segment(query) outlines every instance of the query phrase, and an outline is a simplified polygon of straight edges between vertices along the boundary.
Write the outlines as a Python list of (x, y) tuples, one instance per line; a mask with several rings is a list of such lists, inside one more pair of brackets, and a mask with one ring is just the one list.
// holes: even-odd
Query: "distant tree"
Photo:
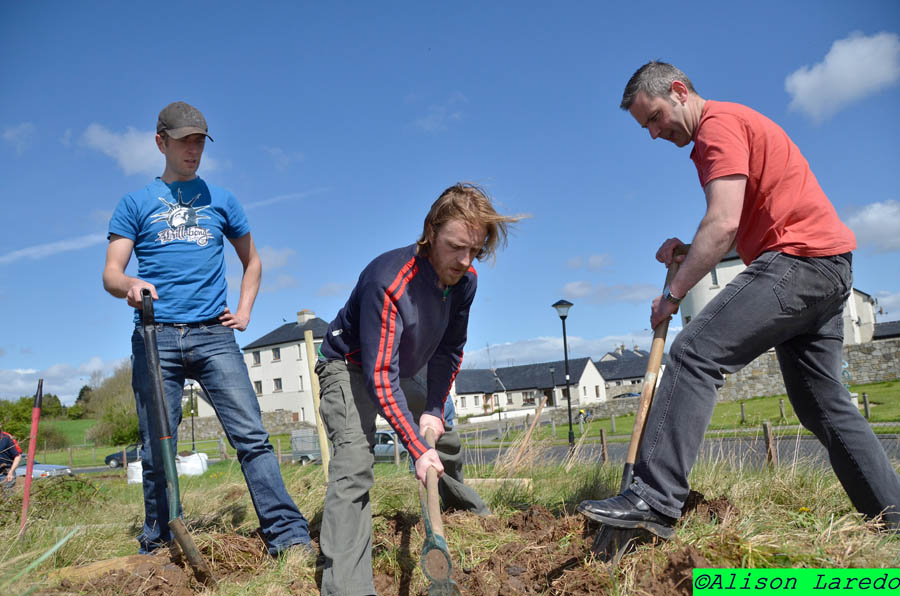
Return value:
[(90, 399), (92, 390), (89, 385), (84, 385), (80, 390), (76, 399), (75, 403), (84, 407), (86, 407), (87, 403)]
[[(63, 412), (63, 407), (59, 398), (57, 395), (48, 393), (43, 395), (42, 402), (42, 417), (51, 418), (57, 418), (62, 416)], [(31, 401), (33, 406), (33, 397)]]
[(77, 403), (66, 409), (66, 414), (69, 419), (75, 420), (83, 418), (86, 414), (86, 410), (82, 404)]
[(92, 388), (89, 393), (90, 398), (85, 406), (88, 417), (99, 419), (98, 423), (88, 431), (89, 438), (98, 444), (119, 445), (139, 441), (138, 422), (133, 391), (131, 385), (131, 363), (126, 360), (108, 377), (100, 381), (92, 375)]

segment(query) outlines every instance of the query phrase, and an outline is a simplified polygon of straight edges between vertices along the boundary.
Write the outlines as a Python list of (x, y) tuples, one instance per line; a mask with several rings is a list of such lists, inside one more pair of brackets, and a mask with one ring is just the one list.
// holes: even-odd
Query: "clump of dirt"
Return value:
[(703, 494), (697, 491), (691, 490), (682, 508), (682, 518), (691, 512), (702, 518), (706, 518), (715, 523), (719, 523), (728, 515), (739, 516), (739, 510), (725, 497), (719, 497), (708, 501)]
[(138, 594), (149, 596), (193, 596), (198, 591), (190, 572), (172, 560), (168, 553), (151, 556), (140, 557), (141, 561), (124, 569), (117, 569), (85, 581), (75, 582), (65, 579), (55, 588), (35, 593), (47, 596), (60, 596), (74, 593), (99, 595)]
[(651, 563), (642, 569), (636, 569), (635, 574), (638, 579), (637, 588), (649, 594), (688, 596), (692, 594), (693, 568), (707, 568), (712, 566), (693, 546), (688, 546), (681, 551), (668, 555), (666, 564), (661, 573), (655, 573)]

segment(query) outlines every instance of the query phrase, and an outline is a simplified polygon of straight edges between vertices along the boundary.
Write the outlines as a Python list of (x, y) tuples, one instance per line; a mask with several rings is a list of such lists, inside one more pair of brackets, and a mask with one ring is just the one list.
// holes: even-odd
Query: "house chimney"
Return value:
[(308, 309), (303, 309), (297, 313), (297, 321), (299, 325), (303, 325), (314, 318), (315, 318), (315, 313)]

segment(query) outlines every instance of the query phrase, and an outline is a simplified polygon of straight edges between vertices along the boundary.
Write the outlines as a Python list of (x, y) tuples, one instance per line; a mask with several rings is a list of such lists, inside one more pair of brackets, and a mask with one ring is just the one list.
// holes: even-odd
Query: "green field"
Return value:
[[(786, 395), (777, 395), (730, 402), (720, 402), (715, 407), (709, 429), (711, 431), (733, 430), (737, 432), (745, 430), (759, 430), (765, 421), (769, 421), (775, 426), (788, 426), (800, 424)], [(851, 386), (851, 391), (859, 394), (860, 408), (862, 412), (862, 393), (868, 394), (871, 422), (896, 422), (897, 426), (873, 427), (876, 433), (895, 433), (900, 431), (900, 381)], [(605, 430), (611, 441), (623, 440), (622, 435), (630, 436), (634, 422), (634, 415), (616, 417), (616, 432), (613, 436), (610, 418), (595, 418), (583, 427), (588, 440), (599, 439), (601, 429)], [(542, 426), (534, 431), (533, 440), (551, 440), (565, 444), (568, 440), (568, 422), (563, 424), (557, 423), (555, 436), (550, 426)], [(523, 433), (519, 427), (506, 435), (506, 441), (513, 441)], [(572, 422), (576, 440), (580, 438), (582, 434), (577, 422)], [(780, 400), (784, 402), (785, 419), (781, 419)], [(741, 424), (741, 406), (743, 402), (746, 422)], [(796, 431), (783, 431), (792, 434)], [(573, 415), (577, 411), (573, 406)], [(471, 439), (468, 446), (473, 446)]]

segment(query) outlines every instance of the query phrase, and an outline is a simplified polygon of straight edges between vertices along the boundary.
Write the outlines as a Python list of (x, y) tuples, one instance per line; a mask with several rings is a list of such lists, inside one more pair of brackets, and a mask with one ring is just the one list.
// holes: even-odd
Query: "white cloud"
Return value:
[(562, 289), (562, 296), (571, 299), (584, 299), (593, 304), (616, 302), (649, 302), (660, 294), (660, 289), (649, 284), (615, 284), (611, 285), (601, 284), (594, 285), (586, 281), (576, 281), (565, 284)]
[(66, 147), (70, 147), (71, 145), (73, 134), (73, 129), (69, 128), (65, 130), (63, 135), (60, 139), (60, 143)]
[(316, 291), (316, 295), (320, 297), (330, 297), (344, 295), (348, 294), (352, 290), (352, 286), (339, 283), (329, 283), (319, 287)]
[(271, 276), (264, 276), (260, 289), (260, 293), (273, 293), (283, 289), (297, 287), (299, 284), (297, 278), (292, 275), (284, 273), (281, 273), (273, 277)]
[(106, 233), (96, 233), (74, 238), (34, 246), (16, 250), (5, 254), (0, 255), (0, 265), (12, 263), (24, 259), (31, 259), (35, 260), (74, 250), (78, 250), (106, 242)]
[(329, 190), (328, 188), (317, 188), (306, 191), (293, 193), (289, 193), (253, 202), (244, 203), (244, 211), (260, 207), (267, 206), (287, 201), (297, 200), (325, 192)]
[[(140, 131), (132, 127), (123, 132), (114, 132), (97, 123), (91, 123), (81, 137), (81, 144), (98, 151), (114, 159), (126, 175), (134, 175), (139, 174), (155, 176), (163, 172), (166, 160), (157, 147), (154, 139), (155, 133), (151, 131)], [(219, 162), (205, 153), (200, 166), (202, 173), (214, 171), (221, 168)]]
[(584, 261), (583, 257), (577, 256), (570, 258), (567, 262), (567, 267), (570, 269), (581, 269), (584, 265)]
[(878, 302), (879, 308), (883, 313), (877, 315), (878, 322), (882, 322), (900, 320), (900, 292), (893, 293), (886, 291), (878, 291), (875, 296)]
[(14, 400), (27, 395), (33, 395), (36, 390), (38, 379), (44, 379), (43, 389), (45, 393), (51, 393), (59, 396), (62, 402), (67, 405), (72, 404), (82, 386), (88, 383), (92, 375), (99, 372), (104, 377), (109, 375), (127, 359), (104, 361), (98, 357), (94, 357), (80, 364), (61, 363), (55, 364), (43, 370), (29, 369), (0, 369), (0, 399)]
[(296, 255), (296, 251), (290, 248), (283, 248), (281, 249), (269, 246), (263, 246), (258, 250), (264, 271), (269, 271), (286, 266), (294, 255)]
[(462, 93), (455, 92), (442, 104), (429, 106), (426, 114), (414, 120), (414, 125), (422, 131), (430, 133), (442, 132), (448, 129), (450, 124), (461, 121), (464, 114), (460, 108), (461, 104), (469, 103), (467, 99)]
[(900, 250), (900, 202), (893, 200), (868, 204), (861, 210), (848, 218), (847, 222), (853, 231), (859, 244), (870, 247), (876, 252), (890, 252)]
[(30, 145), (36, 133), (36, 128), (32, 122), (24, 122), (14, 126), (4, 128), (2, 135), (3, 140), (7, 142), (14, 147), (18, 155), (22, 155)]
[(612, 258), (609, 254), (605, 253), (603, 254), (591, 255), (588, 259), (588, 269), (594, 271), (609, 267), (613, 262)]
[[(464, 357), (464, 368), (493, 368), (563, 360), (564, 356), (562, 337), (540, 337), (518, 341), (491, 345), (480, 349), (466, 350)], [(593, 360), (598, 360), (607, 352), (612, 351), (619, 345), (623, 344), (630, 349), (636, 345), (641, 349), (649, 351), (652, 339), (652, 333), (646, 329), (624, 335), (611, 335), (600, 338), (586, 338), (568, 335), (567, 341), (570, 360), (576, 358), (589, 357)], [(667, 337), (667, 344), (672, 341), (680, 329), (672, 326)]]
[(272, 159), (276, 169), (280, 171), (285, 171), (292, 165), (300, 162), (304, 160), (304, 154), (297, 152), (289, 152), (277, 147), (273, 147), (263, 146), (262, 148)]
[(834, 42), (831, 48), (822, 61), (810, 67), (804, 66), (788, 75), (785, 80), (785, 89), (792, 97), (790, 109), (800, 110), (817, 122), (821, 122), (855, 101), (876, 93), (900, 80), (900, 37), (895, 33), (882, 32), (871, 36), (865, 36), (859, 32), (853, 32), (846, 38)]

